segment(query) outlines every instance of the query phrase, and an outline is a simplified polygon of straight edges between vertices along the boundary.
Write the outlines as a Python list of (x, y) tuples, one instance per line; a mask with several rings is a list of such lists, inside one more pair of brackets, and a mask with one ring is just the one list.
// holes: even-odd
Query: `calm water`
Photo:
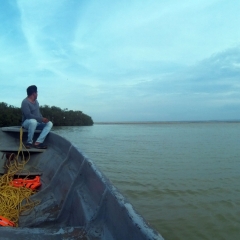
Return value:
[(92, 127), (73, 127), (55, 128), (54, 131), (68, 139), (80, 148), (102, 171), (153, 227), (158, 230), (166, 240), (175, 239), (240, 239), (240, 123), (162, 123), (160, 124), (96, 124)]

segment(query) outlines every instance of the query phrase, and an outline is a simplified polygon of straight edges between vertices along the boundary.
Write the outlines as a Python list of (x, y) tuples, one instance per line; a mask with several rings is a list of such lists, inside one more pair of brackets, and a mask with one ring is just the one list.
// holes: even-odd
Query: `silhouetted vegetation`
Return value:
[[(62, 109), (58, 107), (45, 105), (40, 107), (40, 110), (43, 116), (47, 118), (53, 122), (54, 126), (89, 126), (93, 125), (93, 121), (91, 117), (85, 114), (80, 111), (75, 111), (66, 109)], [(21, 109), (20, 108), (9, 105), (7, 103), (1, 102), (0, 105), (0, 127), (11, 126), (17, 126), (21, 125), (22, 117)]]
[(54, 126), (89, 126), (93, 125), (93, 121), (91, 117), (85, 114), (80, 111), (75, 111), (66, 109), (62, 109), (58, 107), (54, 106), (50, 107), (50, 106), (45, 105), (40, 107), (40, 112), (41, 110), (42, 115), (50, 120), (54, 123)]
[(21, 109), (7, 104), (3, 102), (1, 102), (0, 105), (0, 127), (7, 126), (17, 126), (21, 124)]

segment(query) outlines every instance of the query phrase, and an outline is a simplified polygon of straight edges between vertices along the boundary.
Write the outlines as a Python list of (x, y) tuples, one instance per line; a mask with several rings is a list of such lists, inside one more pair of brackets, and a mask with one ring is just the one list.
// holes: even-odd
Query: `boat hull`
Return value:
[[(31, 236), (35, 238), (39, 236), (45, 239), (81, 239), (129, 239), (133, 240), (158, 239), (163, 239), (161, 235), (149, 226), (139, 214), (133, 209), (132, 205), (128, 202), (95, 165), (92, 161), (85, 156), (79, 149), (66, 139), (52, 132), (47, 137), (46, 142), (48, 149), (39, 153), (31, 152), (31, 160), (25, 165), (26, 171), (40, 173), (42, 185), (38, 193), (37, 193), (30, 198), (34, 201), (41, 201), (38, 205), (26, 215), (20, 217), (19, 222), (19, 228), (0, 228), (0, 235), (10, 239), (16, 234), (26, 239), (26, 236)], [(3, 149), (16, 149), (19, 145), (19, 132), (7, 131), (0, 131), (0, 150), (4, 153)], [(23, 142), (27, 137), (27, 131), (23, 135)], [(39, 133), (36, 131), (36, 138)]]

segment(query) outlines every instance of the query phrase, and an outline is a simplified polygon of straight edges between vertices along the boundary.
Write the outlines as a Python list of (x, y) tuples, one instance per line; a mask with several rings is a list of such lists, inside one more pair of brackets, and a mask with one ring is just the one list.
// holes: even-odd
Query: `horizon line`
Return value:
[(169, 123), (218, 123), (216, 122), (221, 123), (222, 121), (222, 123), (226, 122), (231, 123), (238, 123), (240, 122), (239, 118), (238, 120), (181, 120), (159, 121), (98, 121), (93, 123), (96, 124), (143, 124), (143, 123), (148, 124)]

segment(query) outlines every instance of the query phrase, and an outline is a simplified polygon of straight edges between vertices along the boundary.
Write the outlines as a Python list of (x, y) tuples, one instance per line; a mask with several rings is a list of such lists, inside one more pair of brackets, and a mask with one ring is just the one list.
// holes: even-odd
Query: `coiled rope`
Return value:
[[(9, 155), (6, 163), (7, 173), (0, 177), (0, 216), (7, 218), (15, 224), (15, 226), (18, 226), (18, 222), (20, 214), (21, 214), (25, 211), (30, 210), (40, 202), (35, 202), (30, 199), (30, 196), (37, 192), (36, 191), (25, 187), (15, 187), (11, 186), (10, 182), (14, 179), (14, 175), (19, 171), (23, 170), (25, 165), (30, 159), (30, 154), (28, 150), (28, 156), (26, 160), (24, 155), (23, 148), (26, 149), (22, 141), (23, 131), (21, 127), (20, 132), (20, 143), (17, 155), (13, 154), (13, 153)], [(21, 155), (21, 160), (19, 159)]]

